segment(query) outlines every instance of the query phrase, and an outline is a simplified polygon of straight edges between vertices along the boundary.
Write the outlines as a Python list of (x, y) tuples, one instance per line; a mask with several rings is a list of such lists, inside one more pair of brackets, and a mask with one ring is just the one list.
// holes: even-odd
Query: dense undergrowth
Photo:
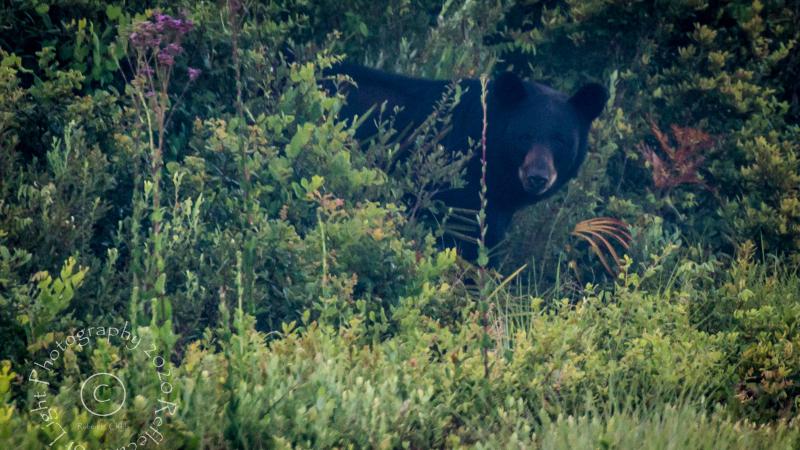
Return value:
[[(123, 3), (32, 0), (12, 3), (0, 11), (0, 236), (0, 440), (3, 448), (120, 448), (130, 443), (168, 448), (531, 448), (800, 448), (800, 396), (800, 193), (797, 4), (779, 1), (467, 1), (334, 2), (328, 1)], [(438, 146), (457, 88), (406, 145), (399, 142), (390, 111), (374, 111), (381, 132), (365, 142), (354, 139), (357, 125), (337, 120), (344, 98), (320, 87), (348, 82), (324, 77), (324, 69), (343, 58), (413, 75), (454, 79), (511, 70), (568, 91), (590, 79), (608, 86), (612, 98), (591, 133), (592, 149), (579, 177), (558, 195), (519, 214), (508, 242), (493, 251), (498, 271), (475, 267), (435, 244), (465, 218), (446, 215), (432, 195), (459, 185), (462, 165)], [(596, 217), (625, 221), (632, 238), (624, 244), (579, 238)]]

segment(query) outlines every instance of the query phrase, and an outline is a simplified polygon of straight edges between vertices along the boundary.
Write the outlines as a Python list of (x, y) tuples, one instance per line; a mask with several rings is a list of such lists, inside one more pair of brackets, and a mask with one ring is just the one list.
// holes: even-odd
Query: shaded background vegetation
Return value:
[[(705, 424), (686, 435), (685, 447), (699, 446), (712, 431), (722, 445), (797, 446), (796, 425), (782, 423), (800, 410), (800, 280), (800, 191), (798, 75), (800, 5), (790, 1), (428, 1), (124, 2), (27, 0), (6, 3), (0, 13), (0, 326), (4, 414), (0, 414), (0, 437), (23, 447), (50, 442), (40, 427), (20, 428), (39, 419), (29, 414), (33, 389), (22, 377), (49, 348), (77, 327), (128, 321), (171, 357), (182, 406), (164, 430), (171, 446), (203, 447), (456, 446), (567, 445), (658, 446), (673, 423)], [(364, 143), (354, 140), (355, 126), (335, 118), (344, 98), (322, 90), (323, 70), (342, 58), (413, 76), (459, 79), (510, 70), (569, 92), (590, 79), (606, 85), (612, 96), (591, 134), (591, 151), (579, 177), (559, 194), (516, 215), (513, 233), (499, 250), (500, 273), (471, 284), (475, 268), (434, 246), (444, 229), (418, 218), (414, 204), (436, 211), (430, 193), (458, 184), (459, 167), (437, 147), (437, 130), (446, 125), (448, 102), (419, 133), (407, 161), (396, 165), (386, 156), (399, 149), (389, 110), (370, 118), (384, 121), (381, 134)], [(117, 372), (147, 399), (159, 386), (139, 376), (145, 364), (113, 346), (66, 358), (57, 381), (65, 387), (100, 367)], [(602, 246), (611, 274), (589, 244), (572, 233), (579, 222), (602, 216), (623, 220), (632, 233), (629, 249), (612, 242), (618, 259)], [(53, 401), (67, 422), (96, 420), (79, 411), (76, 393), (53, 386)], [(130, 436), (73, 428), (69, 437), (88, 446), (109, 446)], [(640, 424), (645, 442), (635, 441), (619, 423)], [(145, 422), (148, 407), (124, 411), (131, 423)], [(563, 441), (576, 429), (584, 430), (585, 443)], [(763, 429), (736, 422), (743, 418), (770, 425)], [(573, 413), (580, 424), (564, 422)]]

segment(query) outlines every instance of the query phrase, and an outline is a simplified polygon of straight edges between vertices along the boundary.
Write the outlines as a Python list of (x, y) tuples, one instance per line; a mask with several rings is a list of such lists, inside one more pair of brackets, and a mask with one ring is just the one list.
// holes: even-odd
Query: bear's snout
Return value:
[(552, 152), (544, 146), (534, 146), (526, 155), (522, 164), (518, 170), (518, 175), (521, 183), (525, 191), (530, 194), (537, 195), (545, 193), (555, 182), (557, 177), (557, 173), (554, 166)]

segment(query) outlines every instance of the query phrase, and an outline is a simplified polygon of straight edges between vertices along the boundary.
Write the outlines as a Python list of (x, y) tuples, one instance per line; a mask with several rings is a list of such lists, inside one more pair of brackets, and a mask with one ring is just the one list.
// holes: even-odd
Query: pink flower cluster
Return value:
[(187, 71), (190, 81), (194, 81), (198, 78), (202, 71), (199, 69), (188, 67)]
[(136, 48), (142, 51), (152, 51), (159, 64), (168, 67), (174, 65), (175, 59), (183, 50), (180, 44), (182, 37), (190, 31), (194, 25), (192, 21), (187, 19), (175, 18), (166, 14), (158, 13), (150, 20), (138, 23), (130, 35), (130, 42)]
[[(193, 29), (194, 25), (190, 19), (177, 18), (161, 13), (157, 13), (149, 20), (137, 23), (129, 37), (132, 46), (142, 55), (150, 55), (145, 57), (145, 63), (140, 66), (140, 73), (148, 78), (154, 75), (153, 69), (161, 68), (170, 69), (174, 66), (176, 58), (183, 52), (181, 41), (184, 36)], [(190, 81), (194, 81), (201, 75), (201, 70), (189, 66), (187, 73)], [(151, 68), (151, 58), (155, 59), (155, 65)]]

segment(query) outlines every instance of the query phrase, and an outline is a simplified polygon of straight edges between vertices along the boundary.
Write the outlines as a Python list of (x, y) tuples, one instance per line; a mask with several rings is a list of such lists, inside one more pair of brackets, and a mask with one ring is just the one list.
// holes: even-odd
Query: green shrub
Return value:
[(732, 404), (738, 413), (757, 421), (764, 421), (796, 416), (800, 406), (800, 393), (797, 388), (800, 381), (800, 359), (796, 351), (799, 339), (800, 307), (797, 301), (797, 294), (800, 290), (798, 272), (778, 260), (762, 265), (754, 263), (754, 244), (747, 242), (741, 247), (740, 253), (729, 269), (723, 274), (721, 282), (716, 289), (701, 296), (696, 306), (699, 325), (708, 330), (729, 333), (736, 338), (729, 352), (729, 364), (736, 369), (735, 399)]

